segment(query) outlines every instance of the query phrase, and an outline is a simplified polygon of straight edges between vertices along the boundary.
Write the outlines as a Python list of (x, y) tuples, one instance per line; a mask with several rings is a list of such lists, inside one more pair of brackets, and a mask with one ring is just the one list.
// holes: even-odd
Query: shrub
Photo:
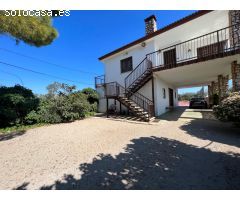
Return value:
[(19, 85), (15, 85), (14, 87), (0, 87), (0, 127), (4, 127), (17, 124), (21, 124), (25, 122), (24, 120), (28, 113), (29, 113), (33, 110), (36, 109), (39, 103), (39, 99), (32, 93), (32, 91), (24, 87)]
[(3, 127), (15, 125), (31, 124), (42, 123), (53, 123), (68, 122), (83, 118), (90, 115), (95, 112), (96, 112), (97, 108), (98, 97), (96, 91), (90, 88), (87, 88), (82, 91), (76, 91), (76, 87), (67, 85), (67, 84), (54, 82), (47, 87), (48, 91), (48, 94), (37, 97), (28, 89), (21, 86), (17, 85), (13, 87), (0, 87), (0, 127)]
[(87, 99), (90, 104), (98, 103), (99, 99), (98, 93), (96, 92), (97, 91), (91, 88), (86, 88), (81, 91), (81, 92), (86, 95), (87, 95)]
[(91, 104), (88, 100), (91, 95), (91, 101), (94, 96), (93, 90), (90, 94), (82, 93), (84, 92), (75, 91), (75, 86), (70, 86), (66, 84), (57, 83), (53, 83), (47, 87), (49, 92), (45, 95), (40, 98), (40, 103), (39, 107), (37, 111), (33, 111), (26, 116), (26, 120), (29, 124), (36, 123), (51, 123), (70, 122), (75, 120), (84, 118), (97, 110), (97, 102), (92, 102)]
[(219, 120), (224, 121), (230, 121), (235, 123), (238, 125), (240, 125), (240, 93), (238, 92), (234, 92), (236, 93), (230, 93), (228, 97), (223, 100), (218, 106), (214, 106), (213, 109), (214, 114)]
[(213, 105), (218, 105), (219, 103), (219, 95), (218, 94), (214, 94), (213, 97)]

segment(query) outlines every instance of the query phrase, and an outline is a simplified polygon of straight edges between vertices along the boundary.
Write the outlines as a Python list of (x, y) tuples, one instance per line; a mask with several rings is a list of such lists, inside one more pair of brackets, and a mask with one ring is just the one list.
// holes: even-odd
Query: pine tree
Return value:
[(48, 45), (52, 43), (54, 39), (58, 36), (57, 30), (52, 26), (52, 17), (47, 15), (45, 16), (24, 16), (20, 14), (24, 11), (18, 11), (16, 12), (21, 13), (14, 16), (6, 16), (6, 12), (10, 13), (8, 12), (10, 11), (0, 11), (0, 34), (5, 34), (12, 37), (16, 40), (16, 42), (22, 41), (30, 45), (32, 45), (38, 47)]

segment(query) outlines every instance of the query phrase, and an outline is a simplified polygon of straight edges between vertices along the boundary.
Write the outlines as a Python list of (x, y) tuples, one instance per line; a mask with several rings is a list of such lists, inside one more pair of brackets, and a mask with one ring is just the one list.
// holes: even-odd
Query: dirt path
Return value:
[(193, 189), (240, 189), (240, 138), (239, 129), (232, 128), (229, 124), (223, 124), (212, 120), (194, 120), (184, 119), (172, 121), (168, 120), (162, 120), (157, 123), (148, 124), (148, 123), (129, 122), (110, 119), (93, 117), (88, 119), (66, 124), (51, 125), (30, 130), (18, 136), (0, 141), (0, 189)]

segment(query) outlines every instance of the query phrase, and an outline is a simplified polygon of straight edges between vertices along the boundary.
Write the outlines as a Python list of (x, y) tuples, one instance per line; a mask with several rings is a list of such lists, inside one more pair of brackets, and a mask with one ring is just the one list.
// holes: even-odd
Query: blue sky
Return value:
[[(35, 93), (42, 94), (46, 92), (46, 86), (54, 81), (63, 82), (76, 85), (79, 90), (85, 87), (94, 87), (94, 76), (103, 74), (103, 64), (97, 60), (99, 57), (121, 46), (141, 37), (145, 35), (144, 22), (145, 18), (153, 14), (157, 15), (158, 23), (158, 29), (181, 18), (194, 12), (195, 11), (71, 11), (70, 16), (55, 18), (53, 23), (60, 35), (51, 45), (38, 48), (27, 45), (22, 42), (16, 45), (14, 40), (4, 35), (0, 35), (0, 61), (20, 66), (41, 72), (50, 74), (83, 83), (73, 83), (39, 75), (13, 68), (0, 64), (0, 84), (8, 86), (23, 82), (24, 86), (32, 89)], [(18, 53), (45, 60), (49, 62), (84, 71), (91, 73), (81, 73), (78, 71), (72, 71), (61, 68), (34, 60), (23, 57), (1, 50), (1, 47)], [(179, 92), (194, 91), (199, 90), (199, 88), (192, 89), (188, 88)]]

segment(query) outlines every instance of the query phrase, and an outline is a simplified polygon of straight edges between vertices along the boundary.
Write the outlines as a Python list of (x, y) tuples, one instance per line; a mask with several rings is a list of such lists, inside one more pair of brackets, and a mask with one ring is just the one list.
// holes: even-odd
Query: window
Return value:
[(165, 88), (162, 88), (163, 96), (164, 100), (166, 97), (166, 92)]
[(120, 61), (121, 65), (121, 73), (124, 73), (132, 70), (133, 66), (132, 65), (132, 57), (129, 57)]
[(176, 94), (176, 90), (175, 92), (175, 100), (177, 96)]

